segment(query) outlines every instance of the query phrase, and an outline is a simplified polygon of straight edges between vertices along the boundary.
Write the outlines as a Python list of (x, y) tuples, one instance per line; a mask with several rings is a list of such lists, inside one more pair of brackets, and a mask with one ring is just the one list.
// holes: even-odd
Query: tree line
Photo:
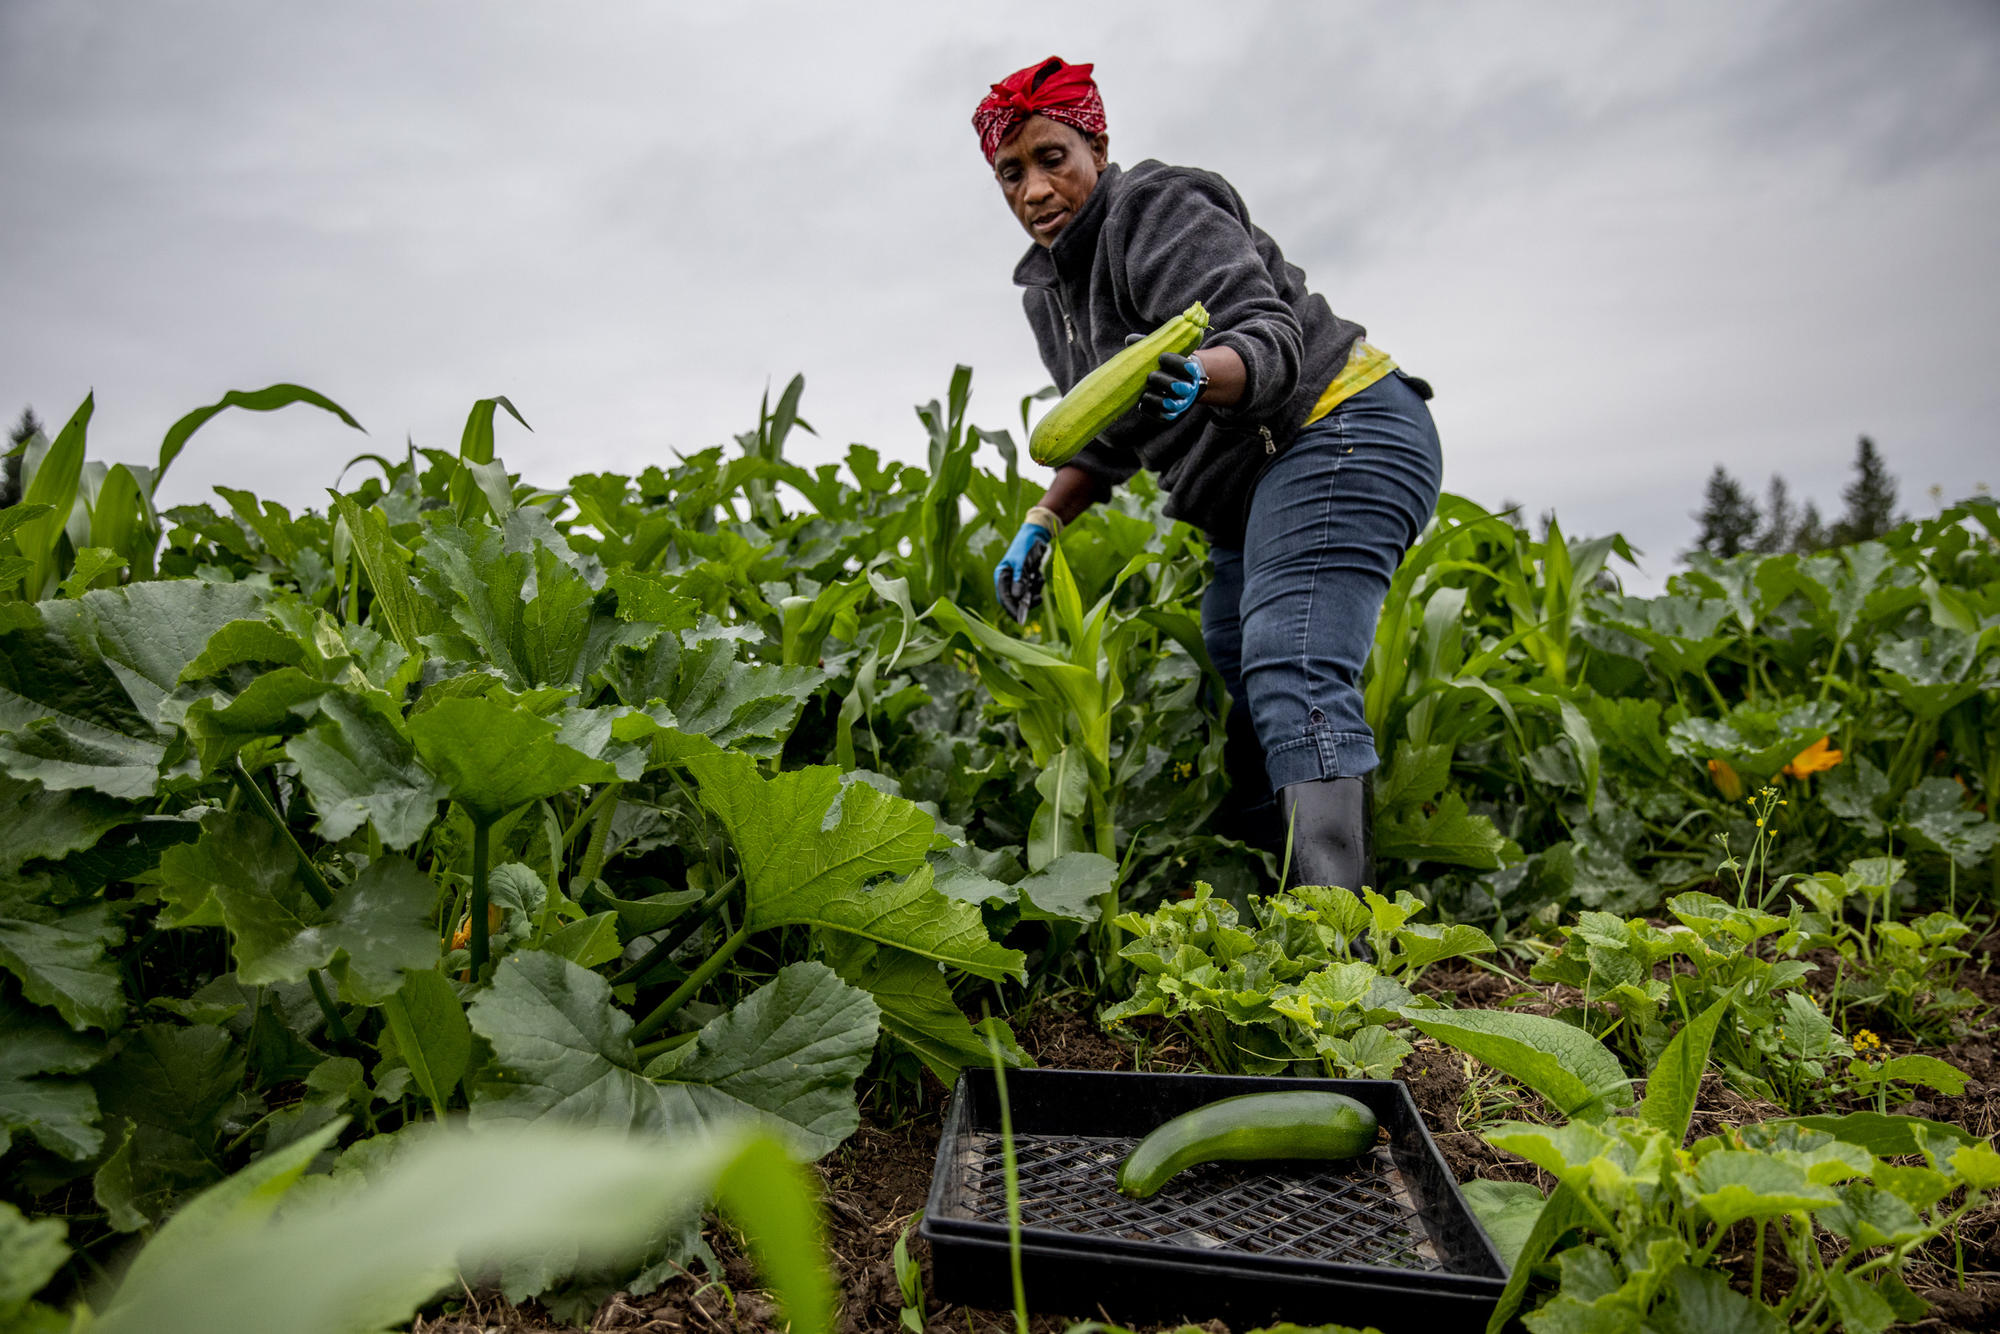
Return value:
[(1699, 553), (1725, 558), (1747, 552), (1808, 554), (1833, 547), (1881, 537), (1907, 520), (1897, 512), (1898, 487), (1870, 436), (1859, 436), (1850, 484), (1842, 491), (1843, 513), (1829, 523), (1810, 498), (1798, 505), (1782, 475), (1772, 474), (1761, 507), (1746, 488), (1721, 464), (1716, 465), (1706, 483), (1703, 508), (1692, 515), (1699, 525), (1699, 533), (1684, 557)]

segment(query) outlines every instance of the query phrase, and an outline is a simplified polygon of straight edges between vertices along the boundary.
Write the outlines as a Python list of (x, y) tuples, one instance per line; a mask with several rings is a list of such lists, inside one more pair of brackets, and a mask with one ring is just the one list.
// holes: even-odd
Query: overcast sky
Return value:
[(1008, 274), (1026, 244), (978, 153), (968, 115), (988, 84), (1052, 52), (1096, 64), (1118, 162), (1152, 157), (1221, 171), (1332, 306), (1436, 387), (1449, 490), (1557, 510), (1569, 531), (1621, 530), (1646, 551), (1650, 584), (1688, 541), (1705, 474), (1720, 461), (1760, 489), (1773, 470), (1834, 511), (1858, 433), (1875, 437), (1914, 511), (2000, 477), (2000, 2), (1751, 0), (1650, 6), (1592, 4), (806, 4), (258, 3), (0, 0), (1, 413), (30, 403), (56, 426), (95, 388), (92, 457), (150, 462), (169, 423), (227, 390), (295, 380), (342, 402), (370, 432), (365, 438), (308, 409), (220, 417), (191, 443), (162, 488), (165, 504), (206, 498), (217, 483), (316, 507), (350, 454), (455, 442), (472, 399), (507, 393), (535, 430), (502, 424), (498, 448), (511, 467), (542, 483), (593, 470), (634, 471), (750, 427), (763, 386), (806, 373), (804, 463), (838, 457), (854, 439), (916, 461), (924, 440), (910, 406), (942, 393), (955, 362), (975, 367), (974, 419), (1014, 425), (1019, 397), (1045, 383)]

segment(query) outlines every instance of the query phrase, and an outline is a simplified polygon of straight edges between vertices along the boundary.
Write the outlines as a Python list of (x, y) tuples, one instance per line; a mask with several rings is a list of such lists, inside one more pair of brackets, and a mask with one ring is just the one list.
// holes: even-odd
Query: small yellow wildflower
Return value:
[(1191, 762), (1180, 762), (1175, 765), (1173, 773), (1176, 782), (1185, 782), (1191, 779), (1194, 773), (1194, 767)]
[(1871, 1030), (1863, 1028), (1852, 1037), (1852, 1048), (1857, 1057), (1866, 1056), (1882, 1049), (1883, 1041)]
[(1793, 758), (1781, 771), (1785, 776), (1802, 780), (1813, 774), (1828, 770), (1840, 764), (1844, 757), (1841, 750), (1830, 747), (1830, 737), (1824, 736)]

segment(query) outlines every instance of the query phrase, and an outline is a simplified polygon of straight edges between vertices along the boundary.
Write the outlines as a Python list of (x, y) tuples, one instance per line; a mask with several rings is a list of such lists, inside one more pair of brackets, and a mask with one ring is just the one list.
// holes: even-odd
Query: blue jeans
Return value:
[(1383, 602), (1398, 565), (1433, 513), (1441, 481), (1441, 445), (1426, 402), (1399, 371), (1346, 400), (1327, 416), (1305, 428), (1261, 478), (1253, 495), (1244, 547), (1211, 547), (1213, 578), (1202, 603), (1203, 634), (1210, 656), (1230, 691), (1234, 707), (1248, 710), (1272, 789), (1315, 780), (1366, 774), (1380, 762), (1363, 710), (1362, 679)]

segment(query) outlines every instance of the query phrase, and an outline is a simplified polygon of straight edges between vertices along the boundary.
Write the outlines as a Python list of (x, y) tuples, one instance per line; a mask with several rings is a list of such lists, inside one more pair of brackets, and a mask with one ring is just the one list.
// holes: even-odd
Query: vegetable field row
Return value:
[[(1204, 547), (1142, 479), (1062, 534), (1038, 623), (1001, 624), (989, 572), (1040, 487), (1018, 473), (1013, 435), (970, 426), (967, 370), (919, 410), (927, 465), (900, 465), (861, 445), (813, 470), (787, 460), (803, 384), (795, 379), (734, 446), (547, 488), (501, 463), (540, 452), (505, 398), (475, 404), (458, 449), (357, 456), (324, 508), (300, 513), (225, 487), (215, 503), (155, 511), (157, 480), (218, 410), (344, 410), (295, 385), (231, 396), (176, 423), (150, 469), (87, 457), (88, 402), (54, 439), (28, 442), (24, 503), (0, 513), (0, 1121), (1, 1227), (43, 1217), (49, 1302), (232, 1173), (331, 1167), (331, 1182), (382, 1181), (446, 1119), (699, 1135), (747, 1120), (810, 1160), (842, 1143), (872, 1099), (1020, 1050), (1005, 1016), (1071, 988), (1108, 1007), (1106, 1021), (1176, 1025), (1213, 1070), (1392, 1076), (1425, 1037), (1502, 1070), (1552, 1113), (1489, 1135), (1563, 1184), (1480, 1201), (1531, 1264), (1562, 1240), (1559, 1301), (1653, 1315), (1755, 1303), (1796, 1329), (1908, 1310), (1900, 1260), (1974, 1216), (1999, 1178), (1990, 1146), (1882, 1118), (1894, 1102), (1965, 1078), (1935, 1056), (1876, 1053), (1857, 1032), (1942, 1044), (1979, 1015), (1960, 974), (2000, 884), (1991, 796), (2000, 780), (2000, 510), (1982, 500), (1825, 555), (1700, 560), (1655, 598), (1620, 592), (1621, 538), (1569, 539), (1451, 495), (1397, 576), (1370, 665), (1366, 708), (1386, 758), (1376, 786), (1378, 887), (1276, 893), (1277, 859), (1207, 829), (1225, 793), (1221, 696), (1198, 633)], [(552, 1255), (499, 1272), (501, 1290), (585, 1314), (611, 1290), (649, 1291), (703, 1251), (686, 1209), (614, 1263)], [(1709, 1261), (1738, 1221), (1806, 1260), (1829, 1235), (1847, 1249), (1789, 1295), (1734, 1293)], [(1560, 1016), (1458, 1008), (1420, 983), (1430, 969), (1496, 958), (1572, 998)], [(1703, 1069), (1797, 1118), (1680, 1149)], [(1872, 1098), (1875, 1122), (1822, 1116)]]

